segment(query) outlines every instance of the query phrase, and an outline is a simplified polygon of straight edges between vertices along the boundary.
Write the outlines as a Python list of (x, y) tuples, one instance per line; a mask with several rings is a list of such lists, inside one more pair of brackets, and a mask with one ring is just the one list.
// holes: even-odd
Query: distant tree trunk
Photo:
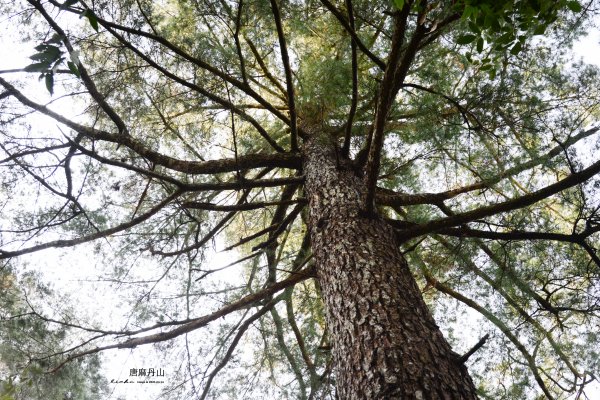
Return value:
[(306, 178), (305, 188), (309, 203), (309, 225), (312, 247), (318, 271), (318, 277), (324, 299), (333, 353), (336, 384), (339, 398), (343, 400), (384, 399), (476, 399), (475, 388), (465, 366), (459, 361), (440, 331), (423, 300), (419, 289), (398, 247), (391, 227), (379, 218), (367, 218), (361, 214), (361, 201), (364, 197), (365, 184), (350, 168), (338, 165), (333, 146), (325, 140), (313, 137), (305, 144), (303, 165)]

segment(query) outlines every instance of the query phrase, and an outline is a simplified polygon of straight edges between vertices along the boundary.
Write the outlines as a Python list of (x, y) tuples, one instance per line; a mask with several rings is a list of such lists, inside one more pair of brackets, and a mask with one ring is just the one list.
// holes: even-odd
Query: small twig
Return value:
[(481, 348), (487, 341), (489, 338), (489, 334), (485, 334), (479, 341), (479, 342), (466, 353), (459, 358), (459, 363), (464, 364), (468, 359), (468, 358)]

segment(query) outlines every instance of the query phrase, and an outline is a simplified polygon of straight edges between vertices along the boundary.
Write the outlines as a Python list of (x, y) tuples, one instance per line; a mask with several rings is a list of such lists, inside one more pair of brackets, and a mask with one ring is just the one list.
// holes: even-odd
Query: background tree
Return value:
[(5, 267), (0, 272), (0, 398), (4, 400), (54, 399), (75, 400), (100, 400), (108, 397), (107, 381), (101, 374), (99, 359), (97, 355), (71, 363), (55, 374), (46, 374), (47, 369), (52, 365), (45, 355), (68, 351), (66, 339), (69, 335), (69, 327), (57, 324), (52, 327), (31, 308), (31, 299), (27, 293), (42, 296), (47, 300), (55, 297), (53, 291), (41, 284), (35, 275), (27, 273), (20, 283), (9, 268)]
[[(37, 45), (23, 70), (1, 71), (0, 84), (3, 214), (0, 258), (18, 262), (18, 257), (48, 249), (80, 246), (109, 268), (99, 270), (103, 282), (112, 282), (128, 309), (110, 321), (71, 322), (60, 309), (35, 313), (40, 320), (79, 329), (79, 344), (65, 354), (50, 348), (42, 358), (52, 360), (51, 375), (77, 360), (111, 349), (131, 349), (152, 344), (172, 366), (165, 397), (192, 397), (381, 398), (580, 398), (598, 373), (598, 234), (598, 161), (592, 150), (597, 148), (598, 68), (571, 62), (568, 49), (597, 5), (572, 1), (312, 1), (286, 2), (254, 0), (45, 2), (30, 0), (5, 4), (3, 14), (22, 26), (22, 38)], [(459, 336), (451, 329), (474, 320), (453, 311), (458, 304), (481, 315), (481, 338)], [(227, 265), (208, 265), (212, 249), (232, 251)], [(25, 85), (33, 77), (42, 79), (48, 94)], [(45, 127), (33, 123), (31, 116), (44, 116)], [(445, 339), (429, 311), (446, 330)]]

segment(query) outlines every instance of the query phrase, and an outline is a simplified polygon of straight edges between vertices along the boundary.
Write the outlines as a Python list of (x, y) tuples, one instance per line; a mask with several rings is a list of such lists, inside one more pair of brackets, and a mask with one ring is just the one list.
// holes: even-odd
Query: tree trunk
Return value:
[(309, 224), (311, 243), (326, 309), (326, 314), (333, 354), (336, 386), (339, 398), (343, 400), (378, 399), (476, 399), (475, 389), (467, 370), (445, 340), (423, 300), (419, 289), (398, 247), (391, 227), (379, 218), (368, 218), (361, 214), (366, 188), (364, 181), (348, 167), (338, 167), (333, 146), (314, 136), (305, 144), (303, 166), (306, 179), (305, 188), (309, 203)]

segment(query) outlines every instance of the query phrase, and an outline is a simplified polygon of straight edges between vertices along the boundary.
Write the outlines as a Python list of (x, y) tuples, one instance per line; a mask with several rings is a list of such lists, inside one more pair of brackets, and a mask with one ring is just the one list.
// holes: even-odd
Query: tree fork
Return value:
[(318, 277), (322, 290), (332, 345), (338, 395), (340, 399), (477, 399), (476, 390), (466, 368), (444, 338), (422, 298), (421, 293), (395, 240), (393, 229), (381, 218), (365, 218), (361, 212), (367, 190), (365, 183), (351, 169), (339, 168), (336, 163), (334, 145), (315, 135), (305, 142), (303, 153), (303, 168), (306, 177), (305, 188), (309, 206), (308, 224)]

